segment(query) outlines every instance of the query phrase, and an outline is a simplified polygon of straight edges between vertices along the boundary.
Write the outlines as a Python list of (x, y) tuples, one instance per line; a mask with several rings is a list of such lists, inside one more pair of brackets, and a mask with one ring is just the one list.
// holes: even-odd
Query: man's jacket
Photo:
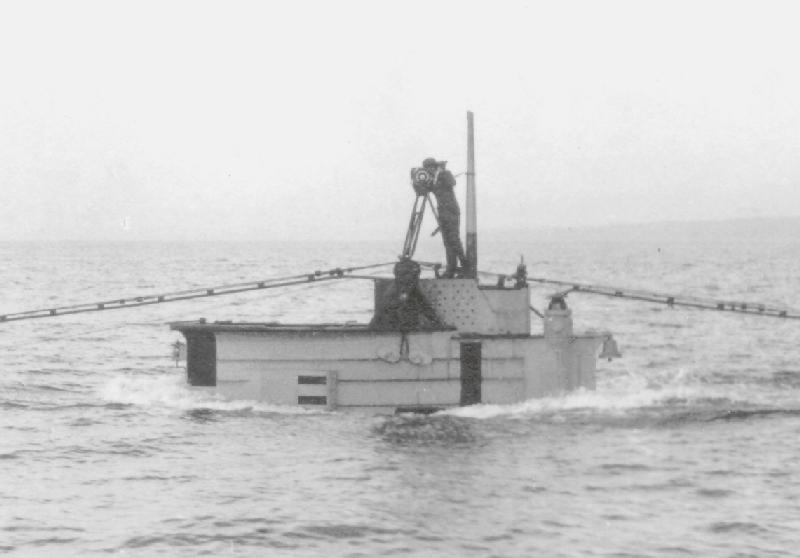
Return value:
[(451, 172), (447, 170), (443, 170), (439, 172), (437, 180), (431, 189), (437, 200), (438, 211), (440, 215), (444, 213), (452, 215), (459, 215), (460, 211), (458, 203), (454, 192), (454, 188), (456, 181)]

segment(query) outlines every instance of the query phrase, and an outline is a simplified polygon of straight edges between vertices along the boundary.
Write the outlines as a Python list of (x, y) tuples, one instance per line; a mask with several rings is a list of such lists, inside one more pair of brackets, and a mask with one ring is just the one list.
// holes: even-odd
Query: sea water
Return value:
[[(303, 322), (369, 320), (372, 301), (370, 282), (342, 281), (144, 307), (0, 324), (0, 552), (15, 556), (468, 556), (797, 556), (800, 537), (800, 321), (684, 309), (578, 294), (568, 295), (577, 330), (612, 330), (625, 356), (598, 364), (596, 389), (510, 405), (478, 405), (431, 416), (372, 416), (276, 407), (253, 401), (227, 401), (191, 390), (171, 355), (171, 344), (181, 337), (165, 323), (185, 319)], [(397, 248), (392, 244), (283, 243), (0, 243), (0, 313), (247, 281), (330, 268), (394, 260)], [(530, 275), (686, 294), (800, 306), (800, 242), (745, 242), (722, 239), (696, 244), (632, 240), (609, 242), (512, 240), (481, 246), (481, 268), (510, 274), (524, 253)], [(541, 310), (555, 287), (533, 285), (531, 303)], [(424, 257), (442, 258), (434, 245)]]

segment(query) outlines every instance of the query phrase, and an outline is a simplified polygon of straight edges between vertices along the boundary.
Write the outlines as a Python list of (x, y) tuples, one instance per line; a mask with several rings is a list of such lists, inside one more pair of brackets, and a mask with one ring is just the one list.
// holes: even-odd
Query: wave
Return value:
[(759, 417), (800, 415), (800, 389), (775, 389), (774, 384), (742, 383), (728, 383), (710, 384), (706, 379), (681, 371), (656, 378), (639, 375), (627, 375), (615, 378), (595, 391), (582, 389), (570, 393), (528, 400), (520, 403), (507, 405), (482, 404), (445, 410), (438, 414), (474, 419), (550, 417), (555, 421), (578, 417), (596, 416), (640, 418), (645, 415), (661, 421), (672, 419), (688, 421), (737, 420)]
[(193, 388), (187, 385), (184, 374), (164, 374), (158, 375), (124, 374), (113, 378), (98, 388), (98, 395), (106, 404), (142, 407), (155, 411), (188, 411), (195, 419), (207, 418), (208, 412), (225, 412), (240, 413), (244, 412), (294, 414), (317, 414), (321, 411), (309, 410), (297, 407), (275, 405), (249, 400), (228, 400), (202, 388)]

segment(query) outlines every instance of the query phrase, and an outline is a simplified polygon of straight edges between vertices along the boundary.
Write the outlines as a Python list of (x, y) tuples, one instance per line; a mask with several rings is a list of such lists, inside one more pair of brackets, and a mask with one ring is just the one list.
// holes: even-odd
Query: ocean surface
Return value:
[[(477, 405), (431, 416), (377, 416), (303, 411), (246, 401), (224, 401), (192, 391), (171, 356), (171, 344), (181, 337), (165, 324), (180, 319), (275, 321), (368, 321), (372, 302), (370, 283), (349, 280), (168, 304), (0, 324), (0, 553), (12, 556), (235, 556), (726, 557), (797, 556), (800, 551), (800, 322), (686, 309), (578, 294), (568, 296), (577, 330), (612, 330), (624, 357), (598, 363), (598, 389), (506, 406)], [(268, 278), (335, 267), (393, 261), (400, 245), (376, 243), (96, 243), (0, 243), (0, 313)], [(691, 295), (800, 306), (800, 240), (752, 241), (721, 238), (701, 242), (559, 240), (553, 237), (481, 244), (481, 269), (511, 273), (523, 253), (531, 275)], [(533, 286), (532, 304), (541, 310), (553, 288)], [(431, 245), (421, 259), (443, 259), (437, 246)]]

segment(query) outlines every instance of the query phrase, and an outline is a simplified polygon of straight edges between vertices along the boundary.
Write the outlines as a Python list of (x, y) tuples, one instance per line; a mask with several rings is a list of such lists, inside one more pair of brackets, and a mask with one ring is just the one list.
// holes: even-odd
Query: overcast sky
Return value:
[[(5, 2), (0, 9), (0, 239), (169, 239), (403, 238), (412, 201), (407, 170), (429, 156), (447, 160), (455, 173), (464, 171), (466, 110), (476, 112), (479, 227), (491, 229), (791, 215), (800, 215), (800, 35), (797, 31), (799, 9), (791, 2), (434, 2), (337, 2)], [(464, 177), (457, 186), (463, 199)]]

